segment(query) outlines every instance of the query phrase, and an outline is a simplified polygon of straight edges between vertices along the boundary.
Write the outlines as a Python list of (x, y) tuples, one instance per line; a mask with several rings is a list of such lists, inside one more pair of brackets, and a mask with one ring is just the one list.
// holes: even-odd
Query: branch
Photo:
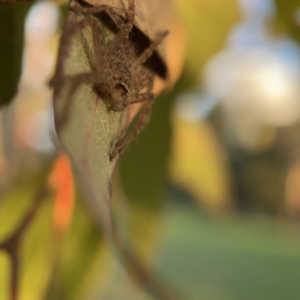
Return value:
[(18, 286), (19, 264), (19, 246), (26, 230), (34, 218), (44, 198), (45, 199), (49, 192), (44, 184), (44, 182), (37, 192), (34, 198), (34, 201), (28, 212), (15, 230), (4, 242), (0, 243), (0, 249), (8, 253), (11, 263), (11, 273), (10, 296), (10, 300), (18, 300)]

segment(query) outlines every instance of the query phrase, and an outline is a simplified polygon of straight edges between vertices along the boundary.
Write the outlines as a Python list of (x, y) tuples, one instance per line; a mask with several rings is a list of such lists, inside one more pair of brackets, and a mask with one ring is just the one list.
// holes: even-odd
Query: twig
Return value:
[(4, 242), (0, 243), (0, 249), (6, 251), (9, 256), (11, 263), (11, 273), (10, 296), (10, 300), (17, 300), (18, 296), (18, 286), (19, 264), (19, 246), (24, 233), (28, 226), (35, 216), (41, 204), (43, 199), (47, 196), (49, 192), (44, 183), (39, 189), (36, 194), (32, 205), (27, 213), (16, 229)]

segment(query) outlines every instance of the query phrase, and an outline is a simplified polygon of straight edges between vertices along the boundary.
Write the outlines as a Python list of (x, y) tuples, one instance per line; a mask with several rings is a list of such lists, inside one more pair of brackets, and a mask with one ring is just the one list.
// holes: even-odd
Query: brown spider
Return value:
[[(124, 19), (118, 14), (118, 10), (110, 6), (101, 4), (96, 7), (91, 7), (80, 3), (75, 0), (71, 0), (70, 5), (70, 9), (75, 15), (80, 14), (84, 16), (83, 19), (71, 26), (62, 38), (61, 45), (62, 51), (66, 52), (64, 48), (68, 47), (68, 41), (70, 37), (87, 26), (91, 27), (94, 58), (93, 72), (75, 75), (69, 94), (69, 100), (65, 109), (63, 119), (65, 119), (72, 97), (79, 86), (83, 83), (88, 83), (93, 84), (93, 88), (95, 92), (107, 105), (110, 110), (117, 112), (122, 111), (129, 105), (142, 102), (142, 107), (137, 121), (132, 131), (128, 133), (115, 144), (110, 156), (110, 160), (113, 160), (117, 154), (124, 150), (127, 145), (143, 128), (148, 123), (153, 102), (155, 96), (152, 92), (154, 81), (154, 73), (143, 65), (150, 57), (168, 33), (167, 31), (157, 34), (156, 39), (151, 42), (149, 46), (138, 57), (130, 39), (135, 17), (135, 5), (134, 0), (128, 0), (128, 10), (124, 9), (126, 18)], [(112, 42), (106, 46), (103, 45), (99, 22), (95, 17), (104, 11), (111, 18), (118, 28), (118, 33)], [(62, 61), (64, 55), (59, 56), (56, 73), (50, 84), (56, 83), (57, 87), (56, 93), (59, 93), (62, 87), (63, 78)]]

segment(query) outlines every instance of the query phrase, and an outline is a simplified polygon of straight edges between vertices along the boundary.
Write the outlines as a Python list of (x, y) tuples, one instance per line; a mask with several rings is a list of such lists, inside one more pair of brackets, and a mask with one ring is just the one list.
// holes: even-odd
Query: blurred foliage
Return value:
[(230, 211), (235, 206), (232, 188), (233, 180), (226, 153), (216, 138), (215, 132), (208, 122), (196, 122), (183, 120), (178, 115), (174, 114), (173, 121), (173, 131), (172, 148), (170, 162), (170, 176), (175, 185), (189, 191), (195, 200), (196, 198), (201, 208), (202, 206), (213, 213)]
[[(50, 245), (51, 241), (50, 237), (50, 217), (51, 211), (49, 208), (50, 202), (46, 201), (40, 209), (37, 217), (26, 231), (21, 244), (20, 254), (21, 258), (20, 283), (20, 299), (41, 299), (44, 289), (48, 282), (48, 279), (52, 264), (52, 253)], [(0, 235), (2, 242), (15, 229), (31, 205), (33, 197), (41, 183), (46, 178), (42, 176), (41, 180), (34, 180), (28, 181), (24, 184), (19, 183), (18, 187), (6, 192), (1, 198), (0, 217), (2, 226)], [(0, 294), (8, 294), (8, 286), (1, 286)], [(5, 266), (1, 265), (0, 270)]]
[[(103, 252), (102, 248), (103, 244), (97, 228), (91, 222), (89, 216), (83, 207), (81, 203), (83, 199), (77, 199), (74, 211), (73, 219), (69, 230), (66, 235), (65, 235), (61, 245), (60, 258), (56, 261), (55, 272), (51, 278), (51, 284), (48, 288), (47, 297), (44, 299), (64, 299), (68, 300), (75, 299), (79, 299), (82, 292), (83, 286), (88, 279), (98, 257)], [(101, 267), (98, 263), (97, 267)]]
[(299, 224), (292, 224), (254, 216), (233, 216), (215, 219), (199, 218), (198, 214), (185, 205), (179, 205), (172, 210), (167, 219), (167, 247), (158, 263), (162, 274), (168, 275), (170, 279), (186, 292), (190, 299), (229, 300), (251, 300), (255, 299), (274, 300), (288, 299), (297, 300), (300, 296), (298, 281), (300, 274), (300, 253)]
[(279, 210), (284, 198), (285, 182), (287, 163), (287, 158), (274, 148), (269, 151), (261, 154), (257, 154), (249, 156), (245, 156), (244, 159), (233, 161), (233, 165), (237, 178), (237, 183), (239, 195), (239, 209), (246, 212), (253, 212), (262, 213), (274, 216), (278, 214)]
[(299, 0), (275, 0), (276, 3), (278, 8), (278, 19), (281, 25), (285, 32), (286, 32), (296, 39), (299, 43), (300, 41), (300, 23), (299, 18), (300, 20), (299, 13), (300, 5)]
[(25, 3), (27, 4), (11, 5), (0, 5), (0, 18), (1, 22), (0, 31), (0, 55), (1, 59), (0, 68), (0, 79), (1, 77), (0, 86), (0, 107), (10, 102), (17, 91), (17, 88), (21, 74), (22, 64), (21, 65), (22, 60), (24, 40), (24, 24), (26, 15), (32, 3)]
[(190, 80), (195, 80), (204, 64), (214, 54), (224, 46), (224, 42), (233, 25), (239, 20), (240, 16), (237, 3), (235, 0), (213, 0), (209, 1), (203, 0), (189, 0), (185, 1), (181, 0), (174, 0), (182, 17), (187, 36), (187, 70), (192, 73), (193, 79)]

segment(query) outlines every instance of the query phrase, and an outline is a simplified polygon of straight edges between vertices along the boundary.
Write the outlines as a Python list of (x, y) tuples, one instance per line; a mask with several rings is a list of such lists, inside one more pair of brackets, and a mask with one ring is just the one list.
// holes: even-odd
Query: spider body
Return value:
[[(131, 92), (136, 90), (135, 83), (132, 77), (130, 66), (128, 63), (121, 60), (116, 61), (115, 57), (112, 59), (106, 59), (105, 60), (106, 56), (104, 56), (105, 66), (104, 64), (104, 69), (110, 70), (111, 75), (107, 81), (99, 83), (94, 84), (94, 89), (96, 93), (107, 105), (110, 109), (116, 112), (124, 110), (130, 103), (130, 99), (132, 98)], [(152, 74), (149, 73), (149, 76), (153, 77)]]
[[(168, 33), (167, 31), (157, 34), (157, 38), (141, 53), (137, 54), (130, 37), (134, 22), (135, 12), (135, 5), (134, 0), (128, 0), (128, 10), (124, 8), (125, 14), (125, 19), (120, 16), (119, 10), (107, 5), (100, 5), (96, 7), (86, 6), (76, 0), (72, 0), (70, 4), (70, 10), (74, 12), (74, 19), (78, 14), (84, 17), (79, 21), (74, 23), (62, 39), (61, 46), (62, 49), (66, 48), (72, 35), (86, 27), (90, 27), (92, 35), (93, 58), (91, 58), (92, 64), (92, 72), (79, 74), (74, 77), (67, 104), (69, 107), (73, 96), (81, 83), (92, 84), (94, 92), (98, 95), (101, 100), (105, 102), (108, 108), (115, 112), (122, 111), (131, 104), (142, 103), (142, 107), (137, 121), (131, 132), (128, 133), (116, 143), (110, 155), (110, 160), (114, 159), (126, 146), (132, 138), (136, 136), (149, 121), (150, 114), (155, 95), (151, 92), (153, 88), (154, 80), (154, 73), (144, 65)], [(115, 24), (118, 30), (114, 39), (106, 46), (103, 45), (101, 29), (97, 17), (104, 11)], [(62, 62), (58, 61), (57, 71), (52, 83), (63, 77)], [(68, 106), (65, 109), (65, 117), (67, 117)]]

